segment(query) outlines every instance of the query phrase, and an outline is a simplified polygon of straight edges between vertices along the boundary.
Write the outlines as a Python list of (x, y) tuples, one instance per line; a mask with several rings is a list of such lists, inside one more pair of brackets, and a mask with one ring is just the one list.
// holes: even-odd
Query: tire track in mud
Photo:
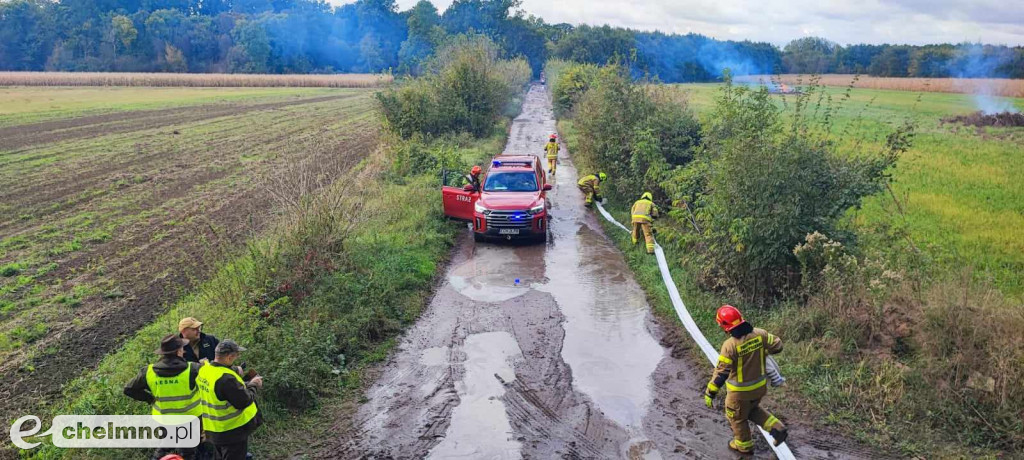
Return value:
[[(475, 243), (462, 234), (445, 276), (418, 322), (408, 330), (366, 394), (366, 403), (334, 423), (340, 436), (315, 447), (316, 458), (478, 458), (581, 459), (736, 458), (726, 445), (732, 434), (721, 412), (705, 409), (700, 393), (710, 370), (697, 363), (681, 344), (687, 343), (674, 326), (657, 322), (622, 255), (606, 236), (594, 215), (583, 207), (571, 159), (563, 152), (554, 190), (548, 196), (553, 201), (550, 244), (530, 246)], [(520, 114), (512, 125), (505, 153), (538, 154), (555, 125), (550, 102), (542, 86), (532, 86)], [(800, 438), (822, 439), (809, 431), (798, 427), (790, 445), (799, 456), (809, 458), (867, 458), (863, 450), (852, 444), (802, 442)], [(762, 444), (757, 459), (772, 453)]]

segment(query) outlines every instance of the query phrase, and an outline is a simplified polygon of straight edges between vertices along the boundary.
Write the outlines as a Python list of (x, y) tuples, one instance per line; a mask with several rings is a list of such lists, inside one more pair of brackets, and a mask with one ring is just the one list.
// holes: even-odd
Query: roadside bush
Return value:
[(392, 142), (393, 158), (392, 168), (393, 176), (398, 178), (416, 174), (428, 173), (434, 175), (438, 175), (443, 171), (468, 171), (468, 166), (459, 153), (458, 147), (466, 139), (450, 139), (432, 140), (417, 134), (404, 141)]
[(545, 76), (552, 95), (554, 110), (559, 117), (565, 117), (570, 116), (573, 109), (590, 87), (599, 70), (598, 66), (591, 64), (583, 64), (557, 60), (547, 62), (545, 69)]
[(690, 197), (695, 207), (695, 217), (703, 233), (698, 236), (701, 271), (705, 287), (736, 290), (749, 300), (764, 303), (779, 294), (794, 291), (799, 285), (799, 266), (792, 249), (809, 234), (816, 231), (847, 244), (852, 243), (852, 236), (837, 230), (838, 219), (848, 210), (859, 206), (862, 198), (883, 189), (887, 171), (907, 148), (912, 130), (905, 128), (891, 135), (880, 153), (875, 155), (856, 155), (840, 154), (821, 121), (810, 114), (807, 102), (814, 89), (799, 97), (791, 119), (783, 120), (781, 108), (775, 104), (766, 88), (758, 90), (734, 86), (728, 79), (703, 130), (703, 145), (690, 169), (673, 176), (668, 187)]
[(649, 88), (634, 83), (624, 67), (607, 65), (598, 71), (591, 86), (576, 107), (575, 127), (579, 132), (576, 156), (581, 159), (584, 166), (605, 171), (612, 176), (605, 190), (611, 198), (630, 202), (644, 191), (651, 191), (659, 201), (665, 197), (661, 184), (674, 166), (687, 163), (700, 139), (698, 122), (683, 100), (671, 98), (658, 88)]
[(389, 128), (404, 138), (409, 138), (418, 133), (429, 136), (468, 132), (479, 138), (490, 135), (492, 128), (498, 121), (511, 101), (530, 80), (532, 73), (527, 62), (521, 59), (505, 60), (499, 59), (499, 48), (488, 38), (481, 36), (457, 36), (439, 50), (426, 66), (427, 72), (424, 76), (409, 80), (397, 87), (377, 94), (380, 110)]

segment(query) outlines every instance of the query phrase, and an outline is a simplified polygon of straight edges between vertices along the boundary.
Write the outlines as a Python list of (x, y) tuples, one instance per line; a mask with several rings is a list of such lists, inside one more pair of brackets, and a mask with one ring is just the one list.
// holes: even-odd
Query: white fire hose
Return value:
[[(713, 366), (717, 364), (718, 353), (698, 327), (683, 303), (675, 283), (671, 276), (662, 247), (656, 241), (655, 246), (655, 253), (660, 271), (674, 308), (679, 318), (690, 335), (704, 353)], [(770, 434), (762, 428), (757, 427), (780, 460), (796, 459), (786, 443), (777, 446), (774, 445), (774, 440)], [(769, 378), (775, 387), (785, 379), (778, 372), (777, 364), (770, 357), (771, 363), (769, 367)], [(597, 208), (606, 220), (628, 232), (632, 231), (614, 219), (604, 208), (601, 203), (597, 202)], [(774, 372), (770, 371), (774, 368)]]

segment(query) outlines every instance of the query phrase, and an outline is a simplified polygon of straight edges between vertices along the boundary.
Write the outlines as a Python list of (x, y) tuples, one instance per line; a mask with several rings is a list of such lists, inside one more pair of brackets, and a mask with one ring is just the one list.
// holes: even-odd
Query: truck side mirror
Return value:
[(553, 189), (552, 185), (550, 184), (543, 184), (545, 185), (541, 188), (545, 191), (549, 191)]
[(463, 190), (469, 192), (473, 192), (475, 191), (475, 187), (471, 184), (466, 184), (465, 186), (464, 184)]

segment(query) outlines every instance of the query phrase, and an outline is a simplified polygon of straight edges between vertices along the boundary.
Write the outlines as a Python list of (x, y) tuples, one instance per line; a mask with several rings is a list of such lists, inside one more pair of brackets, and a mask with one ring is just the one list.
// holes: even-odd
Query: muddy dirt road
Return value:
[[(547, 459), (552, 458), (734, 458), (726, 446), (732, 435), (720, 412), (706, 409), (699, 394), (706, 382), (707, 364), (693, 361), (685, 351), (666, 349), (663, 328), (653, 320), (642, 289), (635, 281), (620, 252), (606, 236), (575, 185), (577, 173), (568, 157), (563, 155), (554, 184), (550, 244), (527, 246), (476, 243), (464, 238), (430, 306), (403, 338), (355, 416), (339, 423), (343, 434), (318, 452), (324, 458)], [(541, 85), (530, 89), (521, 114), (514, 123), (505, 153), (538, 154), (555, 125), (548, 96)], [(810, 445), (805, 431), (796, 426), (791, 447), (800, 458), (851, 458), (857, 450), (826, 440)], [(760, 440), (759, 455), (769, 458), (772, 451)]]

